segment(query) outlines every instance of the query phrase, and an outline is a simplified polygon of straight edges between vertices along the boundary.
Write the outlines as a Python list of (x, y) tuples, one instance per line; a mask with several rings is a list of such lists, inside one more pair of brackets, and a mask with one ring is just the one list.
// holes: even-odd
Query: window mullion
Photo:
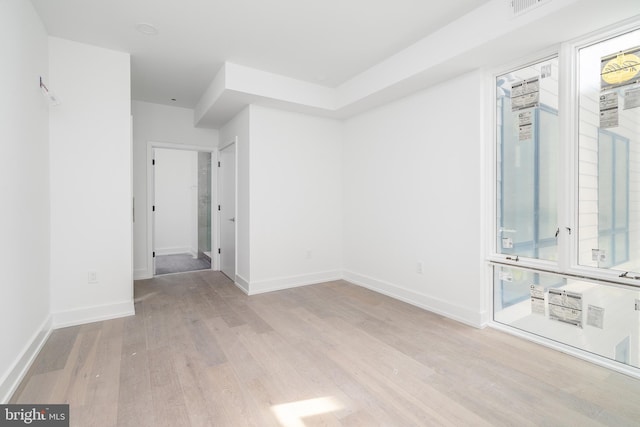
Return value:
[(570, 46), (564, 45), (560, 47), (559, 58), (559, 128), (561, 144), (559, 154), (558, 183), (557, 203), (558, 209), (558, 271), (568, 271), (577, 261), (577, 243), (578, 205), (577, 184), (577, 178), (578, 150), (577, 145), (578, 131), (576, 113), (571, 107), (577, 100), (577, 82), (575, 70), (577, 69), (576, 58)]

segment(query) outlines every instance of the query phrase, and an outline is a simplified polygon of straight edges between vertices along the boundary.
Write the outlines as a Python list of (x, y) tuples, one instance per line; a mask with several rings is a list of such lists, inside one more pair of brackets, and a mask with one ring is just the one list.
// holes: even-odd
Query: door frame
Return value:
[[(216, 166), (221, 158), (220, 152), (233, 145), (235, 162), (234, 169), (234, 199), (235, 203), (234, 210), (235, 214), (234, 231), (234, 277), (232, 279), (234, 283), (237, 283), (238, 247), (238, 170), (238, 138), (236, 135), (234, 138), (223, 143), (217, 147), (216, 158)], [(215, 223), (217, 227), (216, 240), (217, 248), (221, 249), (221, 223), (220, 212), (215, 208)], [(216, 260), (217, 270), (221, 270), (221, 254), (216, 251)], [(221, 203), (221, 190), (216, 186), (216, 205)], [(215, 175), (216, 179), (216, 185), (220, 185), (220, 181), (219, 176), (220, 172), (220, 168), (216, 167), (217, 173), (211, 176)]]
[[(155, 176), (152, 165), (153, 155), (154, 148), (201, 152), (207, 152), (211, 153), (212, 159), (212, 166), (217, 165), (219, 152), (218, 147), (212, 147), (153, 141), (147, 141), (146, 159), (147, 175), (147, 199), (146, 203), (147, 211), (147, 219), (146, 266), (149, 277), (154, 278), (155, 272), (153, 255), (154, 247), (154, 218), (152, 209), (154, 204), (155, 194)], [(219, 220), (217, 210), (213, 206), (217, 206), (218, 196), (217, 186), (218, 182), (217, 174), (212, 171), (211, 184), (212, 193), (211, 204), (212, 219), (211, 226), (212, 230), (217, 230)], [(213, 256), (214, 248), (213, 249), (214, 240), (212, 237), (212, 270), (219, 270), (220, 266), (218, 256)], [(219, 240), (216, 240), (216, 247), (219, 247)], [(218, 235), (215, 239), (219, 239)]]

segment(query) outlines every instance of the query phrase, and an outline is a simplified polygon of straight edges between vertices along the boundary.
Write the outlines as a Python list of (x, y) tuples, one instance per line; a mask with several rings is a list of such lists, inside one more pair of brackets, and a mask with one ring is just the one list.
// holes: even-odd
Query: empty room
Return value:
[(0, 0), (0, 201), (0, 425), (121, 426), (478, 426), (482, 425), (625, 426), (640, 425), (640, 162), (640, 8), (636, 0), (485, 0), (426, 1), (166, 0)]

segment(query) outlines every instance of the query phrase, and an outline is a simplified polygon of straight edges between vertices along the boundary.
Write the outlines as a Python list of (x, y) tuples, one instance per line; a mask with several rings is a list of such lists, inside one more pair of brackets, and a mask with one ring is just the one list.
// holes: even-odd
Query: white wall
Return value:
[(250, 202), (251, 206), (250, 229), (251, 274), (250, 294), (293, 286), (333, 280), (341, 277), (342, 259), (342, 156), (341, 125), (339, 121), (260, 107), (252, 105), (250, 121), (251, 137), (250, 160)]
[(2, 207), (0, 211), (0, 331), (2, 343), (0, 347), (0, 403), (5, 403), (40, 345), (47, 336), (50, 325), (49, 306), (50, 302), (49, 279), (49, 193), (48, 104), (40, 92), (39, 75), (48, 83), (48, 42), (46, 32), (30, 2), (19, 0), (5, 0), (0, 3), (0, 115), (0, 199)]
[(147, 142), (157, 142), (214, 148), (218, 145), (218, 131), (210, 129), (200, 129), (193, 127), (193, 110), (138, 101), (132, 101), (133, 125), (133, 170), (135, 214), (134, 231), (134, 270), (136, 279), (152, 277), (152, 273), (147, 256), (150, 250), (148, 246), (147, 223), (147, 169), (150, 165), (150, 159), (147, 159)]
[(191, 253), (196, 256), (198, 251), (197, 234), (197, 211), (198, 207), (197, 180), (197, 151), (163, 149), (155, 149), (155, 228), (154, 243), (156, 255)]
[[(475, 326), (484, 323), (486, 314), (482, 305), (482, 228), (486, 226), (481, 220), (482, 204), (482, 138), (481, 88), (485, 83), (480, 72), (473, 72), (443, 84), (352, 118), (345, 122), (344, 149), (344, 264), (346, 279)], [(418, 262), (422, 263), (423, 275), (417, 272)]]
[(250, 139), (250, 119), (252, 107), (248, 106), (227, 123), (220, 130), (220, 146), (224, 146), (233, 141), (237, 137), (238, 145), (236, 153), (236, 174), (237, 178), (236, 189), (236, 283), (242, 287), (245, 291), (249, 293), (249, 283), (251, 279), (250, 236), (250, 217), (251, 213), (250, 198), (250, 150), (251, 146)]
[[(50, 87), (57, 92), (63, 103), (51, 110), (50, 118), (51, 200), (51, 306), (56, 326), (79, 323), (133, 314), (132, 267), (132, 218), (130, 60), (129, 54), (103, 49), (50, 36), (49, 43)], [(96, 271), (98, 283), (88, 284), (88, 271)]]

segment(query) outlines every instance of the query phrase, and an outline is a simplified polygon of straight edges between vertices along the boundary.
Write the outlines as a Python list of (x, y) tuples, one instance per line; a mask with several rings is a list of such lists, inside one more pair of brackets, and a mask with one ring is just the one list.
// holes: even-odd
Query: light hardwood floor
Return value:
[(247, 297), (220, 273), (207, 271), (160, 277), (135, 283), (136, 316), (55, 330), (13, 398), (12, 403), (70, 403), (71, 426), (422, 426), (548, 425), (553, 426), (640, 425), (640, 381), (492, 329), (478, 330), (342, 281)]

